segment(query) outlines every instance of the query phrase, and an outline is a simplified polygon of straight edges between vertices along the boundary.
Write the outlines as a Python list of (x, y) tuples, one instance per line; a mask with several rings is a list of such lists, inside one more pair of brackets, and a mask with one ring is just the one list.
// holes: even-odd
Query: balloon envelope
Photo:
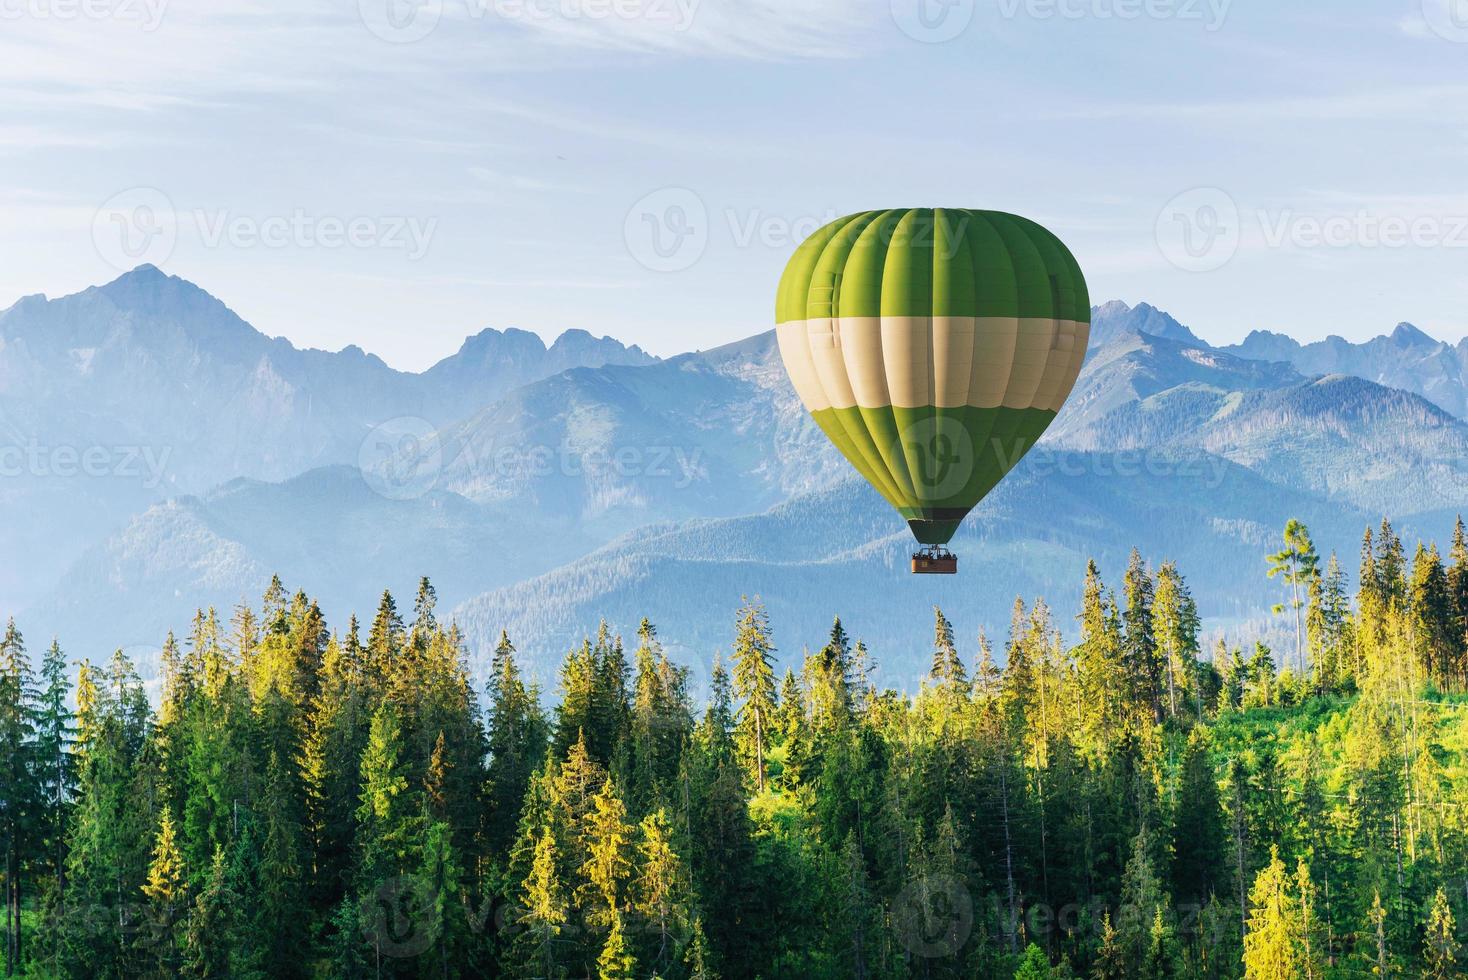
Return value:
[(778, 290), (776, 316), (779, 348), (794, 387), (816, 422), (856, 469), (906, 518), (919, 543), (947, 544), (964, 517), (1037, 442), (1075, 384), (1088, 346), (1090, 316), (1089, 297), (1079, 265), (1058, 238), (1033, 221), (1005, 213), (963, 209), (900, 209), (857, 213), (827, 224), (803, 243), (789, 261)]

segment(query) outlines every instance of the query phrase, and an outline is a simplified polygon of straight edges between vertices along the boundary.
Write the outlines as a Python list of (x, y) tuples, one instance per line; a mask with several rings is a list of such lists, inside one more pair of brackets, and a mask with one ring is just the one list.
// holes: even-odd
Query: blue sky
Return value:
[(1154, 302), (1218, 343), (1260, 328), (1364, 340), (1406, 319), (1449, 341), (1468, 333), (1468, 0), (790, 0), (0, 0), (0, 308), (29, 293), (71, 293), (143, 260), (202, 284), (265, 332), (331, 350), (354, 342), (402, 368), (423, 369), (480, 328), (518, 326), (552, 337), (570, 326), (613, 335), (661, 354), (717, 345), (769, 327), (778, 273), (799, 238), (829, 218), (875, 206), (946, 205), (1014, 210), (1046, 223), (1073, 247), (1095, 299)]

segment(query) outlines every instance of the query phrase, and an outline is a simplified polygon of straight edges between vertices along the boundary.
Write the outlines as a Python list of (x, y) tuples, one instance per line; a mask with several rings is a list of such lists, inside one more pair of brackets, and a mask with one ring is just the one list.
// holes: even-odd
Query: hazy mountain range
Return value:
[(1240, 344), (1225, 349), (1242, 357), (1286, 361), (1305, 374), (1349, 374), (1416, 393), (1460, 417), (1468, 416), (1468, 337), (1454, 346), (1433, 339), (1410, 323), (1400, 323), (1389, 336), (1382, 336), (1362, 344), (1353, 344), (1335, 336), (1305, 346), (1285, 335), (1255, 330)]
[(335, 353), (300, 348), (257, 331), (206, 291), (146, 264), (106, 285), (56, 299), (30, 295), (0, 314), (0, 446), (8, 446), (0, 500), (6, 514), (26, 517), (0, 522), (0, 553), (27, 555), (26, 564), (0, 563), (0, 602), (12, 607), (32, 602), (91, 544), (148, 505), (181, 493), (202, 493), (237, 477), (279, 481), (329, 463), (357, 465), (375, 428), (405, 418), (425, 428), (446, 425), (492, 403), (517, 387), (580, 366), (654, 363), (642, 350), (577, 330), (565, 333), (549, 348), (532, 332), (487, 330), (467, 339), (459, 352), (420, 374), (400, 372), (354, 346)]
[[(549, 347), (527, 332), (485, 330), (426, 373), (400, 373), (354, 347), (328, 354), (264, 336), (198, 287), (145, 266), (109, 284), (55, 300), (31, 296), (0, 315), (0, 451), (22, 461), (0, 480), (0, 549), (16, 558), (0, 570), (0, 597), (37, 641), (56, 631), (74, 655), (102, 656), (112, 645), (156, 645), (167, 627), (183, 629), (194, 605), (256, 599), (272, 572), (322, 598), (331, 623), (369, 614), (383, 586), (405, 594), (426, 573), (480, 650), (506, 627), (546, 681), (560, 655), (602, 616), (626, 633), (648, 614), (671, 644), (701, 660), (726, 641), (741, 594), (760, 594), (770, 606), (782, 651), (818, 643), (832, 616), (840, 613), (903, 684), (918, 664), (934, 601), (971, 641), (981, 625), (1002, 634), (1015, 593), (1046, 596), (1067, 624), (1088, 555), (1116, 582), (1129, 547), (1178, 561), (1214, 622), (1258, 620), (1277, 595), (1260, 558), (1289, 516), (1305, 518), (1324, 548), (1339, 548), (1351, 570), (1362, 525), (1388, 513), (1412, 535), (1446, 537), (1454, 511), (1468, 508), (1465, 353), (1406, 326), (1360, 346), (1335, 339), (1307, 345), (1258, 331), (1238, 346), (1214, 349), (1161, 310), (1112, 302), (1094, 310), (1093, 348), (1074, 395), (1044, 442), (965, 525), (956, 544), (964, 572), (952, 580), (911, 577), (903, 566), (911, 543), (901, 522), (849, 469), (805, 416), (788, 385), (769, 331), (725, 347), (661, 361), (616, 341), (570, 330)], [(67, 461), (92, 449), (92, 466)]]

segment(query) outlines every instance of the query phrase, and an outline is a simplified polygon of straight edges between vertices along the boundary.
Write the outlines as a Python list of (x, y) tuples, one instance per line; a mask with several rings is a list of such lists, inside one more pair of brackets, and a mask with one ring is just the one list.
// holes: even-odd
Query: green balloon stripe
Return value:
[[(858, 247), (858, 243), (869, 239), (879, 243), (892, 238), (891, 228), (901, 219), (903, 212), (866, 212), (835, 223), (837, 231), (826, 239), (812, 265), (812, 276), (807, 292), (807, 306), (813, 317), (837, 317), (842, 296), (851, 283), (881, 282), (880, 269), (868, 281), (860, 271), (852, 272), (854, 255), (864, 262), (879, 261), (883, 254), (872, 244)], [(887, 497), (898, 500), (911, 496), (911, 486), (904, 484), (886, 458), (882, 434), (873, 432), (857, 412), (830, 415), (830, 422), (821, 426), (851, 462)]]
[[(954, 512), (967, 513), (1024, 457), (1055, 417), (1055, 412), (1030, 408), (885, 408), (824, 409), (813, 413), (816, 421), (853, 465), (907, 520), (951, 524), (943, 538), (926, 543), (942, 544), (949, 540), (960, 522), (951, 518)], [(878, 465), (874, 465), (845, 436), (854, 429), (870, 433), (873, 440), (887, 443)]]
[(1002, 212), (962, 209), (909, 209), (863, 212), (834, 221), (806, 239), (788, 265), (777, 295), (776, 323), (828, 316), (923, 316), (940, 315), (1051, 318), (1090, 322), (1089, 298), (1083, 276), (1073, 256), (1058, 238), (1034, 221)]
[[(848, 417), (853, 410), (840, 413), (834, 410), (812, 412), (813, 419), (836, 447), (858, 472), (866, 480), (895, 508), (901, 509), (906, 496), (893, 484), (889, 472), (876, 453), (869, 436), (864, 433), (861, 440), (854, 439), (849, 430), (857, 429), (857, 421)], [(875, 460), (868, 458), (869, 452)]]
[(880, 456), (880, 464), (887, 479), (896, 489), (900, 500), (907, 502), (917, 499), (918, 495), (911, 476), (900, 439), (901, 429), (891, 406), (848, 409), (838, 413), (858, 420), (857, 422), (870, 436)]

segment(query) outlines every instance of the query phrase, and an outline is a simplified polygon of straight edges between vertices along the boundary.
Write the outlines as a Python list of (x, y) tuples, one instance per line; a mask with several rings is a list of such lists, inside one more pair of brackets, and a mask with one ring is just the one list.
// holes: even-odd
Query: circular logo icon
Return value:
[(665, 188), (648, 194), (635, 203), (627, 214), (624, 225), (624, 238), (630, 254), (643, 267), (656, 272), (675, 272), (688, 269), (702, 257), (709, 241), (709, 226), (707, 210), (701, 198), (691, 190), (684, 188)]
[(382, 881), (370, 896), (363, 898), (360, 921), (363, 938), (383, 955), (392, 958), (412, 958), (428, 950), (436, 940), (436, 924), (430, 916), (437, 894), (426, 879), (411, 875), (400, 875)]
[(372, 34), (385, 41), (396, 44), (412, 43), (423, 39), (435, 30), (442, 16), (444, 7), (443, 0), (358, 0), (359, 14), (363, 23)]
[(1241, 243), (1241, 217), (1236, 202), (1222, 189), (1206, 187), (1187, 191), (1171, 199), (1162, 209), (1158, 216), (1155, 229), (1156, 241), (1163, 256), (1175, 267), (1190, 272), (1205, 272), (1219, 269), (1232, 260)]
[(361, 474), (371, 489), (383, 497), (395, 500), (415, 499), (429, 492), (436, 484), (442, 469), (443, 457), (441, 445), (433, 425), (423, 418), (401, 417), (384, 422), (373, 429), (363, 441), (359, 449), (358, 463)]
[(957, 416), (937, 415), (921, 419), (907, 426), (901, 434), (895, 453), (906, 460), (916, 496), (925, 502), (940, 502), (953, 497), (965, 487), (974, 471), (976, 451), (969, 429)]
[(969, 27), (975, 12), (975, 0), (891, 0), (891, 9), (893, 20), (901, 31), (910, 38), (923, 43), (942, 43), (958, 37)]
[(1438, 36), (1457, 43), (1468, 43), (1468, 0), (1422, 0), (1423, 14), (1430, 29)]
[(932, 958), (952, 956), (966, 944), (972, 932), (974, 912), (971, 894), (961, 881), (951, 876), (931, 875), (911, 881), (894, 900), (891, 917), (899, 940), (905, 949), (914, 956)]
[(170, 198), (162, 191), (154, 187), (140, 186), (121, 191), (104, 202), (95, 213), (92, 224), (92, 239), (98, 254), (118, 271), (128, 271), (142, 264), (162, 265), (171, 256), (177, 241), (178, 225), (176, 212)]

